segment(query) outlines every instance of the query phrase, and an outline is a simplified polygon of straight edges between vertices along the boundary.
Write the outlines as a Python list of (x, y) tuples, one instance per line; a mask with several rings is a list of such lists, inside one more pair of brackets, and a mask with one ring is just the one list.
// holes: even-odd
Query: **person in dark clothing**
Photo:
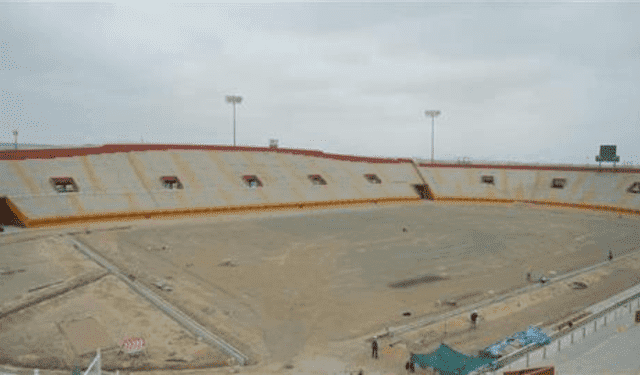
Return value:
[(609, 250), (609, 257), (608, 255), (609, 261), (612, 261), (613, 257), (613, 254), (611, 250)]
[(378, 359), (378, 347), (377, 336), (374, 336), (372, 344), (372, 358)]
[(415, 373), (415, 364), (412, 362), (410, 361), (406, 363), (405, 367), (407, 371), (407, 372), (414, 373)]
[(476, 328), (476, 324), (478, 319), (478, 314), (475, 310), (471, 313), (470, 318), (472, 324), (472, 328), (474, 329)]

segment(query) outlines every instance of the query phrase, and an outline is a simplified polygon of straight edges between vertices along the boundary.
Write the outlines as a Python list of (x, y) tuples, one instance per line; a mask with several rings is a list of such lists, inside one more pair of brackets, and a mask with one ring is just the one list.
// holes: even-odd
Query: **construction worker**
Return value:
[(405, 368), (406, 369), (408, 373), (415, 373), (415, 364), (412, 362), (410, 361), (406, 363)]
[(378, 359), (378, 347), (377, 336), (374, 336), (372, 344), (372, 358), (377, 359)]
[(475, 310), (471, 313), (470, 318), (472, 324), (472, 328), (475, 329), (476, 329), (476, 327), (477, 321), (479, 316), (477, 311)]

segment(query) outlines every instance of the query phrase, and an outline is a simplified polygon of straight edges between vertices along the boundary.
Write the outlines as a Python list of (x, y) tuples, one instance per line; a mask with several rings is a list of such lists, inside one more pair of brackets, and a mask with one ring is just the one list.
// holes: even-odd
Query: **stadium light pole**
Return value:
[(432, 135), (431, 139), (432, 143), (431, 152), (431, 161), (433, 164), (434, 160), (434, 121), (435, 117), (436, 117), (442, 113), (438, 110), (427, 110), (429, 111), (425, 111), (425, 115), (432, 118)]
[(233, 104), (233, 119), (234, 137), (234, 141), (233, 145), (236, 146), (236, 104), (237, 104), (241, 103), (242, 99), (242, 97), (241, 96), (237, 96), (229, 95), (230, 96), (226, 96), (226, 101)]
[(13, 129), (13, 133), (15, 140), (15, 148), (17, 151), (18, 147), (18, 131), (16, 128), (14, 131)]

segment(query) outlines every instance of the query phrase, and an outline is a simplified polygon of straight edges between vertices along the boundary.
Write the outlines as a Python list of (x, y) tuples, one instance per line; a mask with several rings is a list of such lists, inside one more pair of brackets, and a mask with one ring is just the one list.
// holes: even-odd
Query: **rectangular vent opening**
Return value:
[(250, 188), (253, 188), (262, 187), (263, 185), (259, 178), (255, 175), (246, 175), (244, 176), (243, 177), (243, 181), (244, 179), (246, 185)]
[(50, 181), (55, 190), (59, 193), (79, 192), (79, 189), (72, 177), (50, 177)]
[(160, 179), (165, 189), (183, 189), (183, 185), (178, 178), (179, 177), (173, 176), (162, 176)]
[(382, 181), (381, 180), (376, 174), (365, 174), (364, 176), (367, 180), (369, 183), (376, 184), (381, 184)]
[(485, 184), (488, 184), (495, 185), (494, 178), (494, 176), (488, 175), (483, 175), (481, 178), (481, 182)]
[(551, 188), (563, 189), (566, 184), (566, 179), (564, 178), (554, 178), (552, 181)]
[(630, 185), (630, 186), (627, 190), (628, 193), (639, 194), (640, 194), (640, 182), (634, 182), (634, 183)]
[(326, 180), (323, 179), (321, 175), (308, 175), (308, 177), (314, 186), (315, 185), (327, 185), (327, 184)]

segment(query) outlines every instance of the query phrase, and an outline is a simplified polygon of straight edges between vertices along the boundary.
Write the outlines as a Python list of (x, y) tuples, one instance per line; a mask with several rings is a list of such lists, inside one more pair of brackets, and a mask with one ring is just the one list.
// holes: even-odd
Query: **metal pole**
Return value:
[(435, 162), (434, 161), (434, 145), (435, 129), (434, 131), (435, 125), (435, 117), (441, 114), (439, 113), (442, 113), (438, 110), (427, 110), (429, 111), (425, 111), (425, 115), (431, 117), (432, 119), (432, 124), (431, 145), (431, 163)]
[(242, 97), (241, 96), (237, 96), (229, 95), (230, 96), (226, 96), (226, 101), (229, 103), (233, 104), (233, 145), (235, 148), (236, 144), (236, 104), (241, 103), (242, 99)]
[(432, 135), (431, 160), (432, 164), (434, 161), (434, 126), (435, 116), (432, 116)]

